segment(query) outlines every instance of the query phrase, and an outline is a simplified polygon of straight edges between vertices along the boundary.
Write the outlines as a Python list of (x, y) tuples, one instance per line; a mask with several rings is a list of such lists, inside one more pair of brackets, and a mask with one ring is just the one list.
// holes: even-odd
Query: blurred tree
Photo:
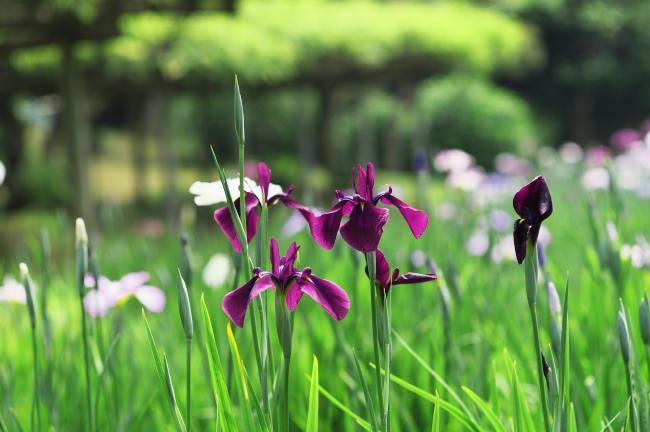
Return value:
[(513, 12), (526, 21), (535, 24), (545, 48), (548, 60), (543, 67), (520, 79), (508, 84), (520, 90), (537, 105), (541, 114), (554, 120), (558, 140), (575, 140), (587, 144), (591, 139), (606, 142), (612, 132), (622, 127), (636, 127), (644, 119), (650, 116), (650, 88), (647, 84), (650, 70), (650, 2), (646, 0), (548, 0), (543, 2), (530, 0), (496, 0), (491, 3), (498, 8)]

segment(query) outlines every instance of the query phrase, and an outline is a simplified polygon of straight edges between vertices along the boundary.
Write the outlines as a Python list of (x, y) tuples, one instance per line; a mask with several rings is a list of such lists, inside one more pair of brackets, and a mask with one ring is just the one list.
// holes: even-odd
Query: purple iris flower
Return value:
[[(302, 207), (295, 203), (289, 196), (293, 189), (290, 185), (287, 192), (275, 191), (275, 193), (269, 194), (269, 188), (271, 176), (271, 171), (265, 163), (261, 162), (257, 165), (258, 175), (258, 179), (260, 188), (259, 193), (245, 192), (245, 202), (246, 236), (249, 244), (257, 232), (258, 217), (257, 210), (264, 202), (268, 205), (272, 205), (279, 201), (292, 208), (297, 208)], [(241, 252), (241, 248), (231, 216), (227, 205), (215, 211), (214, 215), (214, 219), (237, 252)], [(238, 214), (240, 213), (240, 197), (233, 202)]]
[[(387, 209), (378, 207), (377, 204), (391, 205), (397, 207), (404, 218), (415, 238), (419, 238), (426, 229), (428, 222), (428, 216), (424, 211), (413, 208), (393, 195), (391, 186), (385, 191), (373, 196), (373, 190), (375, 177), (373, 163), (368, 163), (365, 171), (360, 164), (353, 171), (353, 177), (354, 195), (346, 195), (337, 189), (336, 194), (337, 201), (329, 211), (317, 216), (310, 210), (303, 207), (295, 206), (307, 220), (312, 236), (319, 245), (326, 249), (332, 249), (339, 229), (343, 238), (351, 247), (362, 252), (371, 252), (377, 250), (384, 226), (388, 221), (389, 213)], [(341, 225), (344, 216), (348, 216), (348, 220)]]
[(328, 313), (336, 320), (341, 320), (347, 315), (350, 305), (349, 297), (343, 289), (333, 282), (317, 277), (308, 266), (301, 270), (295, 267), (299, 246), (293, 241), (284, 256), (280, 257), (277, 240), (272, 238), (270, 244), (270, 256), (272, 268), (272, 272), (262, 271), (258, 268), (253, 269), (253, 277), (242, 286), (226, 294), (222, 302), (222, 308), (226, 314), (237, 326), (242, 327), (247, 309), (255, 297), (267, 289), (272, 288), (285, 298), (288, 309), (294, 311), (303, 295), (306, 294), (319, 304)]
[(534, 246), (536, 244), (542, 221), (550, 216), (553, 209), (551, 196), (546, 181), (542, 176), (538, 176), (518, 191), (513, 198), (513, 207), (520, 218), (515, 221), (513, 234), (516, 257), (520, 265), (523, 262), (526, 255), (526, 243), (529, 242)]
[(435, 273), (424, 274), (408, 272), (400, 275), (400, 270), (396, 267), (391, 273), (389, 265), (383, 253), (378, 248), (375, 252), (376, 260), (376, 281), (383, 290), (384, 297), (387, 295), (391, 287), (395, 285), (423, 283), (438, 279)]

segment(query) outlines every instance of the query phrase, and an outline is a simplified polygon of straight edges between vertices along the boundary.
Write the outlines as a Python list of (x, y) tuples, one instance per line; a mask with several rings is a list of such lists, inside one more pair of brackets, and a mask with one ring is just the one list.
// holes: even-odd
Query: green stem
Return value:
[(526, 254), (524, 262), (525, 270), (525, 277), (527, 297), (530, 311), (536, 357), (535, 362), (537, 366), (538, 383), (545, 428), (545, 432), (550, 432), (551, 430), (546, 383), (542, 365), (542, 356), (537, 309), (536, 308), (537, 284), (538, 269), (537, 264), (537, 248), (535, 242), (528, 242), (526, 248)]
[(377, 394), (378, 412), (382, 412), (384, 407), (381, 374), (381, 365), (379, 355), (380, 349), (380, 345), (378, 329), (377, 304), (377, 294), (375, 285), (376, 273), (376, 260), (374, 252), (367, 252), (365, 255), (368, 272), (368, 276), (370, 284), (371, 298), (371, 312), (373, 339), (374, 361), (376, 365), (375, 369), (375, 382)]
[(83, 298), (80, 297), (81, 312), (82, 318), (82, 331), (84, 351), (85, 376), (86, 384), (86, 398), (88, 422), (89, 430), (93, 432), (95, 431), (95, 425), (92, 401), (91, 392), (91, 381), (89, 355), (89, 348), (87, 330), (87, 320), (83, 304)]
[[(36, 327), (32, 325), (32, 345), (33, 357), (34, 379), (34, 389), (32, 409), (31, 424), (32, 431), (36, 430), (41, 431), (40, 400), (40, 391), (39, 368), (37, 345)], [(36, 418), (36, 429), (34, 426), (34, 421)]]
[(386, 341), (384, 354), (385, 368), (386, 372), (385, 377), (385, 399), (383, 423), (383, 428), (388, 432), (390, 432), (390, 379), (392, 360), (392, 342), (391, 315), (390, 292), (388, 292), (385, 299), (384, 308), (384, 319), (386, 331)]
[(192, 338), (187, 338), (186, 353), (186, 371), (187, 375), (186, 392), (186, 405), (187, 403), (186, 412), (186, 420), (187, 432), (191, 432), (191, 369), (192, 347)]
[(627, 389), (630, 400), (630, 411), (631, 421), (630, 421), (632, 432), (636, 432), (637, 430), (636, 408), (635, 404), (634, 391), (632, 381), (632, 374), (631, 369), (629, 363), (626, 362), (625, 365), (626, 381)]
[(281, 431), (289, 432), (288, 396), (289, 394), (289, 382), (290, 360), (290, 355), (284, 357), (283, 372), (283, 389), (281, 403), (280, 423), (279, 426)]
[(552, 431), (551, 430), (550, 420), (548, 410), (548, 404), (546, 382), (544, 376), (541, 357), (541, 346), (539, 334), (539, 327), (537, 313), (535, 304), (530, 304), (529, 303), (533, 330), (533, 335), (536, 352), (536, 357), (535, 361), (537, 365), (537, 370), (539, 389), (542, 406), (545, 429), (548, 432)]

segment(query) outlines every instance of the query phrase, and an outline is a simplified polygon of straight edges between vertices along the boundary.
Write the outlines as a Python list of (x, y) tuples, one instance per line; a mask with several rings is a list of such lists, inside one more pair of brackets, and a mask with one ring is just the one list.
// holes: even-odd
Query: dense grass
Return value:
[[(511, 214), (511, 192), (492, 199), (489, 207), (476, 207), (472, 195), (445, 189), (435, 180), (425, 192), (407, 194), (413, 203), (427, 207), (432, 215), (427, 233), (418, 242), (412, 239), (399, 215), (394, 211), (380, 246), (391, 263), (403, 270), (422, 271), (409, 261), (410, 252), (419, 248), (439, 264), (451, 293), (450, 319), (445, 321), (440, 292), (441, 282), (395, 287), (392, 296), (393, 328), (400, 337), (394, 339), (393, 374), (407, 382), (458, 407), (452, 396), (403, 345), (402, 337), (428, 367), (444, 378), (473, 413), (482, 430), (492, 430), (491, 419), (460, 387), (467, 387), (485, 401), (508, 431), (516, 429), (516, 390), (510, 374), (514, 368), (537, 431), (542, 429), (542, 418), (538, 403), (534, 357), (522, 267), (510, 260), (497, 264), (488, 257), (470, 257), (464, 244), (489, 209), (498, 208)], [(545, 224), (553, 235), (548, 251), (548, 271), (564, 299), (564, 285), (570, 285), (570, 391), (579, 430), (598, 430), (613, 417), (612, 430), (619, 430), (625, 425), (627, 393), (617, 330), (617, 315), (620, 296), (631, 319), (629, 323), (645, 383), (648, 373), (638, 322), (638, 306), (648, 279), (648, 272), (625, 264), (618, 282), (598, 260), (589, 226), (587, 196), (568, 167), (543, 169), (553, 193), (555, 212)], [(279, 238), (282, 250), (293, 240), (301, 244), (301, 265), (310, 265), (319, 275), (337, 282), (351, 294), (351, 311), (346, 319), (337, 324), (311, 301), (302, 301), (295, 314), (290, 401), (292, 429), (303, 429), (307, 423), (313, 355), (318, 357), (320, 385), (353, 412), (367, 419), (362, 387), (356, 375), (353, 348), (369, 380), (371, 376), (372, 347), (369, 298), (362, 255), (356, 255), (339, 239), (333, 251), (322, 251), (304, 231), (292, 240), (279, 235), (280, 227), (290, 212), (279, 206), (271, 209), (271, 234)], [(98, 430), (174, 430), (165, 389), (159, 382), (138, 302), (132, 299), (103, 319), (92, 322), (93, 384)], [(44, 335), (42, 318), (38, 322), (43, 388), (43, 424), (58, 430), (82, 430), (86, 426), (84, 369), (80, 314), (74, 272), (74, 222), (64, 216), (39, 217), (49, 231), (54, 248), (48, 264), (47, 311), (53, 332), (50, 345)], [(185, 413), (185, 335), (178, 316), (176, 268), (180, 265), (179, 231), (166, 230), (159, 236), (146, 236), (129, 218), (89, 227), (100, 271), (114, 280), (131, 271), (146, 270), (152, 274), (153, 283), (167, 292), (168, 304), (163, 314), (146, 313), (157, 343), (167, 356), (180, 410)], [(29, 429), (32, 397), (32, 358), (29, 315), (23, 305), (0, 304), (0, 413), (9, 430)], [(202, 322), (198, 299), (204, 293), (222, 362), (232, 390), (235, 382), (226, 329), (227, 320), (220, 307), (221, 298), (232, 286), (232, 281), (215, 291), (204, 286), (199, 273), (212, 253), (231, 253), (222, 235), (213, 224), (193, 224), (182, 227), (190, 239), (194, 270), (190, 291), (196, 300), (194, 322)], [(214, 429), (215, 411), (203, 340), (195, 335), (192, 380), (192, 424), (197, 431)], [(391, 388), (393, 430), (425, 430), (430, 429), (435, 407), (422, 393), (415, 394), (396, 381)], [(36, 298), (42, 303), (44, 273), (37, 232), (26, 232), (6, 264), (5, 272), (18, 276), (18, 261), (27, 261), (37, 287)], [(625, 210), (617, 222), (620, 242), (633, 242), (636, 234), (647, 232), (648, 203), (636, 197), (624, 195)], [(317, 417), (320, 430), (359, 430), (358, 423), (321, 394)], [(254, 391), (259, 393), (249, 317), (243, 330), (235, 330), (235, 337)], [(543, 348), (550, 359), (550, 326), (545, 289), (541, 284), (538, 295)], [(596, 228), (605, 234), (604, 219), (615, 218), (607, 191), (596, 196), (602, 221)], [(439, 411), (441, 430), (465, 430), (464, 426), (443, 410)], [(434, 216), (446, 201), (457, 205), (457, 215), (449, 220)], [(232, 399), (236, 416), (244, 409), (234, 391)], [(402, 180), (400, 186), (413, 193), (415, 183)], [(275, 332), (271, 332), (274, 353), (279, 354)], [(200, 221), (210, 219), (209, 212), (198, 212)], [(493, 239), (510, 234), (492, 232)], [(378, 184), (392, 181), (380, 175)]]

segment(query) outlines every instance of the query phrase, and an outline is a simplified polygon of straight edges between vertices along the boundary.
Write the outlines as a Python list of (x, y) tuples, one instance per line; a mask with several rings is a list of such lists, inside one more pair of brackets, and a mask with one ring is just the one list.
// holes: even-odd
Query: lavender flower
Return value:
[[(327, 212), (317, 216), (309, 209), (297, 206), (292, 207), (298, 209), (308, 222), (312, 236), (319, 245), (326, 249), (332, 249), (339, 229), (342, 237), (351, 247), (362, 252), (371, 252), (377, 249), (384, 227), (390, 215), (387, 209), (377, 207), (378, 203), (397, 207), (404, 218), (415, 238), (421, 237), (428, 224), (428, 217), (426, 213), (410, 206), (393, 195), (391, 186), (385, 191), (373, 196), (373, 190), (375, 178), (373, 163), (368, 163), (365, 171), (360, 164), (353, 171), (353, 177), (354, 195), (345, 195), (342, 191), (336, 190), (337, 203)], [(348, 220), (342, 224), (343, 216), (348, 216)]]
[(86, 312), (94, 318), (102, 317), (106, 316), (111, 309), (125, 302), (131, 297), (135, 297), (147, 310), (157, 313), (162, 312), (166, 304), (166, 298), (164, 292), (159, 288), (145, 284), (151, 278), (147, 272), (134, 272), (124, 276), (118, 281), (112, 281), (104, 276), (98, 277), (98, 287), (94, 286), (94, 279), (92, 275), (86, 275), (84, 282), (86, 287), (91, 289), (84, 297), (83, 302)]
[(315, 276), (309, 266), (301, 270), (295, 268), (299, 247), (294, 241), (289, 247), (285, 255), (280, 257), (278, 244), (276, 239), (272, 238), (270, 244), (270, 256), (272, 268), (271, 272), (263, 271), (259, 268), (253, 269), (253, 277), (242, 286), (226, 294), (222, 302), (222, 308), (226, 314), (237, 326), (242, 327), (247, 309), (255, 297), (267, 289), (272, 288), (285, 299), (288, 309), (294, 311), (304, 294), (308, 295), (336, 320), (341, 320), (347, 315), (350, 303), (347, 293), (335, 283)]

